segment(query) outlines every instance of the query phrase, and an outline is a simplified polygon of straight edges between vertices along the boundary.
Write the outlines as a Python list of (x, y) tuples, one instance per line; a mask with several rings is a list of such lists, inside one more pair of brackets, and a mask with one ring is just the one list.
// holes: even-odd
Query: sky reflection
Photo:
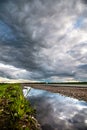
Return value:
[(87, 102), (76, 100), (78, 99), (75, 99), (63, 96), (62, 95), (49, 92), (41, 90), (31, 88), (30, 92), (29, 93), (27, 98), (30, 100), (32, 105), (35, 106), (35, 107), (37, 111), (37, 118), (41, 125), (43, 129), (44, 130), (87, 130)]

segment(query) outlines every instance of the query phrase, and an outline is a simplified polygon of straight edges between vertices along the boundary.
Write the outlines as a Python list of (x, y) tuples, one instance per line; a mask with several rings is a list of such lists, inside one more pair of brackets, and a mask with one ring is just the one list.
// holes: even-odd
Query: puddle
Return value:
[[(83, 101), (79, 101), (79, 100), (63, 96), (59, 94), (53, 93), (47, 91), (36, 89), (31, 88), (29, 86), (28, 90), (29, 92), (27, 95), (27, 89), (25, 89), (23, 90), (24, 94), (30, 101), (33, 107), (34, 106), (36, 108), (37, 112), (37, 117), (36, 117), (41, 125), (43, 130), (87, 130), (87, 102)], [(30, 89), (30, 92), (29, 90)]]

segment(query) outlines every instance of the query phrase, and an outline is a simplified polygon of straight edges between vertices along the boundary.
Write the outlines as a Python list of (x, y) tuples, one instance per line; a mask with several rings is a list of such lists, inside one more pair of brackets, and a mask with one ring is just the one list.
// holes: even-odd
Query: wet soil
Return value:
[(81, 87), (82, 86), (79, 87), (78, 85), (78, 87), (74, 85), (75, 86), (69, 86), (71, 87), (67, 86), (65, 86), (61, 85), (63, 86), (55, 85), (57, 86), (50, 84), (52, 85), (44, 84), (22, 84), (24, 85), (32, 87), (32, 88), (45, 90), (56, 93), (59, 93), (63, 95), (75, 98), (81, 100), (87, 101), (87, 87), (83, 87), (85, 86)]

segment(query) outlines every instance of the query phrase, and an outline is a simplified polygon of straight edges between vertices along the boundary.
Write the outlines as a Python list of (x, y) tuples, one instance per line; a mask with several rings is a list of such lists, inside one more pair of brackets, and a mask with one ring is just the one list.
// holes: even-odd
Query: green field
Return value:
[(10, 130), (8, 129), (17, 130), (38, 130), (37, 126), (36, 125), (37, 122), (36, 121), (34, 117), (35, 115), (35, 111), (31, 106), (29, 102), (30, 101), (27, 101), (24, 97), (22, 90), (22, 88), (20, 84), (0, 84), (0, 130)]

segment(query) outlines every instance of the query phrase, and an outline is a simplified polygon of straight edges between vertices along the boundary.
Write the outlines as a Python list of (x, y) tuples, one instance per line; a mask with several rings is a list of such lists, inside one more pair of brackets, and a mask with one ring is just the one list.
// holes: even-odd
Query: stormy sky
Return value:
[(85, 0), (0, 0), (0, 78), (15, 79), (25, 79), (41, 81), (52, 81), (56, 82), (63, 81), (87, 81), (87, 1)]

